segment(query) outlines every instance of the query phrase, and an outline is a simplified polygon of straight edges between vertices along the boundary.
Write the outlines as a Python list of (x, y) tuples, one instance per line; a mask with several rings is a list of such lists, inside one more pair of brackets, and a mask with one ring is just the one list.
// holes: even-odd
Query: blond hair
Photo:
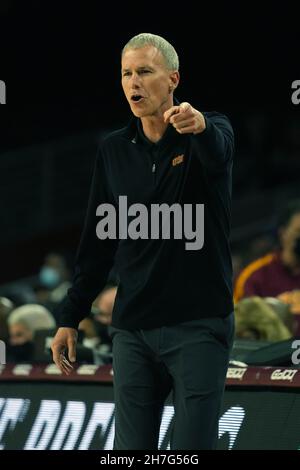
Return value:
[(157, 50), (161, 52), (168, 70), (177, 71), (179, 70), (179, 60), (178, 55), (175, 49), (167, 40), (160, 36), (150, 33), (141, 33), (131, 38), (124, 47), (121, 55), (123, 56), (124, 52), (129, 49), (138, 49), (150, 45), (154, 46)]

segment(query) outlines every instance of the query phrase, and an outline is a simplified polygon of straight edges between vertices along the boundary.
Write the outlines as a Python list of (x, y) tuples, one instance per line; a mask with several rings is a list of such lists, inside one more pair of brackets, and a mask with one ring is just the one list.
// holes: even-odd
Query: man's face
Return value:
[(146, 46), (138, 49), (129, 49), (124, 52), (122, 59), (122, 84), (123, 90), (133, 113), (136, 117), (155, 116), (159, 116), (172, 105), (172, 96), (170, 93), (170, 87), (175, 88), (179, 80), (179, 73), (170, 71), (166, 68), (162, 54), (154, 46)]
[(281, 230), (281, 241), (283, 249), (293, 252), (295, 248), (296, 239), (300, 237), (300, 213), (298, 213), (293, 215), (289, 223), (285, 228)]

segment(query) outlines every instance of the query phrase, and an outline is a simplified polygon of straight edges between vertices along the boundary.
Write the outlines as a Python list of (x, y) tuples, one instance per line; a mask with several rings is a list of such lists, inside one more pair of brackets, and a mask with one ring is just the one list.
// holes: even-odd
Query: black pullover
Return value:
[[(179, 134), (171, 124), (157, 144), (150, 142), (145, 136), (139, 119), (133, 118), (127, 127), (111, 133), (101, 142), (97, 155), (85, 223), (77, 253), (75, 271), (72, 287), (58, 309), (59, 325), (77, 328), (80, 321), (90, 313), (92, 302), (105, 285), (113, 264), (119, 276), (119, 284), (112, 317), (112, 325), (118, 328), (131, 330), (155, 328), (206, 317), (225, 317), (233, 311), (232, 292), (232, 268), (229, 242), (231, 206), (232, 160), (234, 148), (233, 131), (227, 116), (214, 112), (204, 113), (207, 128), (200, 134)], [(170, 239), (150, 239), (151, 233), (149, 228), (149, 239), (119, 239), (117, 223), (117, 239), (100, 240), (96, 233), (96, 226), (102, 218), (95, 214), (98, 206), (105, 203), (113, 205), (118, 213), (119, 196), (127, 196), (127, 205), (142, 203), (150, 210), (150, 205), (166, 203), (170, 206), (176, 202), (183, 208), (185, 204), (204, 204), (204, 246), (198, 250), (186, 250), (186, 238), (176, 239), (171, 235)], [(128, 217), (128, 224), (132, 220), (136, 217)]]

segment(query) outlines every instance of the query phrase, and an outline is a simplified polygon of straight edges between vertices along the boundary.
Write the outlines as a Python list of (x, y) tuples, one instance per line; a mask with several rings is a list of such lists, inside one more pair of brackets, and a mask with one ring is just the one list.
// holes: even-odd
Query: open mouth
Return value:
[(136, 103), (140, 102), (143, 98), (144, 100), (144, 97), (138, 94), (134, 95), (131, 97), (131, 100), (135, 102)]

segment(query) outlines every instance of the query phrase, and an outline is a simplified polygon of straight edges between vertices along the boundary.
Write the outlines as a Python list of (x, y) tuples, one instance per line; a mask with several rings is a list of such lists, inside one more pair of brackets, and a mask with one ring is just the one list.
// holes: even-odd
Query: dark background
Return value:
[(1, 25), (0, 34), (0, 79), (6, 82), (8, 103), (0, 108), (1, 123), (0, 155), (0, 203), (2, 226), (0, 235), (2, 267), (0, 282), (6, 282), (36, 273), (46, 252), (57, 250), (67, 253), (72, 257), (77, 246), (86, 206), (91, 173), (99, 134), (123, 125), (130, 114), (120, 86), (120, 50), (132, 36), (141, 32), (152, 32), (163, 36), (175, 46), (180, 58), (181, 83), (176, 95), (179, 100), (188, 101), (199, 110), (216, 110), (226, 113), (231, 119), (236, 135), (236, 158), (233, 193), (233, 243), (239, 243), (264, 230), (261, 223), (268, 219), (285, 196), (298, 195), (300, 144), (300, 107), (291, 103), (291, 83), (299, 78), (299, 16), (293, 3), (268, 4), (264, 12), (262, 5), (247, 4), (190, 2), (138, 2), (62, 2), (2, 0), (0, 6)]

